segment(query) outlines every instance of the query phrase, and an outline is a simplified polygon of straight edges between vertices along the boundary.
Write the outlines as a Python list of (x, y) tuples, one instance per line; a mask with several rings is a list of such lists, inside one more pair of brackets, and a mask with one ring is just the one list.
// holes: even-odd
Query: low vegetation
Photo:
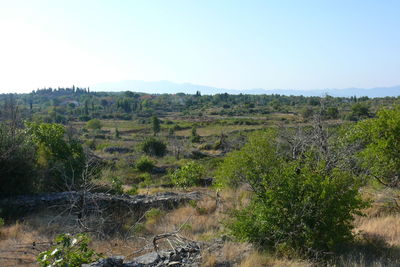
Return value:
[[(201, 252), (203, 266), (217, 266), (225, 263), (234, 266), (310, 266), (318, 265), (339, 266), (395, 266), (400, 264), (398, 234), (400, 230), (398, 201), (400, 164), (399, 160), (400, 112), (397, 98), (354, 98), (235, 95), (221, 94), (210, 96), (177, 94), (173, 95), (149, 95), (129, 92), (111, 93), (92, 93), (84, 88), (44, 89), (21, 95), (0, 95), (0, 200), (27, 194), (76, 191), (83, 196), (67, 208), (47, 207), (35, 214), (24, 214), (0, 206), (0, 266), (33, 265), (38, 261), (43, 266), (79, 266), (105, 256), (123, 255), (130, 259), (150, 251), (152, 238), (158, 234), (178, 232), (190, 240), (205, 242)], [(202, 198), (184, 204), (166, 208), (157, 205), (148, 210), (123, 212), (118, 209), (103, 209), (85, 202), (83, 197), (91, 193), (106, 193), (105, 196), (133, 199), (168, 191), (181, 192), (198, 191)], [(171, 247), (167, 242), (160, 245), (162, 249)]]

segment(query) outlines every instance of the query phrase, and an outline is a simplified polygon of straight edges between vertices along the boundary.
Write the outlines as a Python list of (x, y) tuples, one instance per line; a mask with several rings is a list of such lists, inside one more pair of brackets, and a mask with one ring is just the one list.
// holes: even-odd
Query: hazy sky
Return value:
[(400, 1), (372, 0), (291, 1), (245, 0), (240, 1), (228, 0), (162, 0), (158, 1), (148, 0), (47, 0), (0, 0), (0, 92), (27, 91), (40, 87), (77, 85), (84, 86), (106, 81), (133, 80), (188, 82), (197, 84), (236, 89), (264, 88), (300, 89), (391, 86), (400, 84)]

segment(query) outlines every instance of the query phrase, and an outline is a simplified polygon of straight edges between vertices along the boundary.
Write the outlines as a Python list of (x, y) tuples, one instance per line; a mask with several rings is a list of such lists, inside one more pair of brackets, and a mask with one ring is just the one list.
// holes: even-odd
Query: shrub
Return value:
[(298, 161), (287, 162), (276, 153), (276, 147), (272, 133), (253, 135), (241, 150), (230, 154), (222, 165), (218, 175), (220, 183), (234, 186), (243, 183), (248, 184), (254, 193), (249, 205), (232, 213), (232, 218), (227, 221), (227, 226), (231, 234), (239, 240), (248, 241), (258, 246), (278, 252), (296, 254), (303, 256), (315, 256), (321, 252), (339, 251), (342, 246), (353, 239), (352, 234), (354, 215), (361, 214), (360, 210), (368, 205), (362, 200), (358, 192), (359, 186), (358, 180), (349, 172), (343, 171), (336, 168), (328, 169), (323, 161), (317, 164), (311, 157), (306, 156)]
[(194, 143), (196, 143), (200, 142), (201, 138), (198, 134), (197, 132), (197, 128), (194, 126), (191, 131), (190, 141)]
[(148, 173), (144, 173), (139, 176), (140, 181), (141, 180), (143, 181), (139, 183), (140, 188), (141, 187), (148, 187), (153, 184), (153, 181), (151, 175)]
[(86, 127), (89, 129), (96, 130), (100, 130), (102, 128), (102, 124), (100, 120), (96, 119), (92, 119), (90, 120), (86, 123)]
[(76, 267), (89, 263), (96, 261), (101, 255), (96, 253), (93, 249), (89, 248), (89, 244), (90, 240), (86, 234), (79, 234), (75, 236), (72, 236), (68, 234), (62, 234), (55, 239), (56, 245), (50, 249), (39, 254), (37, 261), (41, 266), (46, 267), (51, 266), (60, 267), (67, 266)]
[(193, 161), (192, 161), (174, 171), (171, 175), (171, 179), (174, 184), (180, 187), (188, 187), (192, 186), (197, 185), (199, 184), (199, 180), (204, 176), (205, 170), (202, 166), (197, 163)]
[(115, 177), (113, 179), (112, 177), (111, 186), (112, 192), (115, 194), (123, 194), (123, 186), (122, 188), (123, 183), (122, 182), (119, 178)]
[(138, 191), (138, 190), (137, 186), (134, 185), (133, 187), (126, 191), (126, 194), (131, 195), (137, 195)]
[(37, 160), (41, 173), (40, 182), (43, 190), (60, 190), (74, 186), (79, 186), (82, 181), (82, 176), (86, 163), (86, 156), (83, 148), (79, 140), (65, 137), (66, 130), (64, 126), (59, 124), (53, 124), (43, 123), (39, 124), (35, 123), (27, 123), (27, 129), (34, 144), (37, 152)]
[(367, 170), (370, 175), (386, 186), (400, 188), (399, 176), (400, 172), (400, 104), (391, 109), (382, 109), (377, 114), (377, 118), (364, 120), (357, 123), (350, 133), (347, 135), (352, 143), (360, 142), (362, 146), (362, 150), (357, 155), (361, 162), (362, 169)]
[(146, 221), (146, 225), (153, 225), (162, 218), (165, 213), (165, 212), (157, 208), (153, 208), (149, 210), (148, 210), (145, 215)]
[(29, 135), (24, 131), (20, 129), (14, 129), (5, 124), (0, 124), (0, 197), (10, 195), (31, 193), (35, 190), (34, 186), (37, 180), (37, 168), (36, 161), (37, 153)]
[(150, 156), (152, 156), (163, 157), (167, 152), (167, 148), (166, 144), (162, 141), (154, 138), (148, 138), (148, 139), (144, 141), (141, 145), (141, 150), (146, 154)]
[(142, 157), (137, 161), (136, 166), (136, 167), (139, 171), (144, 172), (151, 172), (153, 170), (154, 166), (154, 162), (148, 157)]

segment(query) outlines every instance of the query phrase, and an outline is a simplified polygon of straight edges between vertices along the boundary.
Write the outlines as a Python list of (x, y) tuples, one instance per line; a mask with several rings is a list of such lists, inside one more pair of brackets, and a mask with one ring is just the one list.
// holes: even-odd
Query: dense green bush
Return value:
[(162, 141), (154, 138), (147, 138), (141, 145), (141, 150), (146, 154), (150, 156), (162, 157), (163, 156), (167, 153), (167, 148), (166, 144)]
[(78, 187), (83, 179), (82, 174), (85, 168), (86, 162), (86, 156), (82, 146), (78, 140), (71, 137), (66, 139), (65, 132), (65, 127), (59, 124), (37, 123), (27, 123), (27, 131), (33, 141), (34, 146), (37, 152), (37, 161), (40, 171), (40, 186), (41, 190), (50, 191), (57, 190), (70, 189), (74, 187)]
[(136, 167), (139, 171), (144, 172), (151, 172), (153, 170), (154, 166), (154, 162), (148, 157), (142, 157), (137, 161), (136, 166)]
[(336, 168), (328, 169), (323, 161), (317, 163), (312, 157), (305, 155), (301, 160), (289, 162), (285, 161), (276, 151), (276, 147), (272, 133), (252, 135), (249, 142), (239, 151), (230, 154), (223, 163), (218, 174), (219, 183), (235, 186), (242, 184), (248, 184), (254, 193), (249, 205), (232, 213), (232, 218), (227, 222), (227, 226), (233, 236), (241, 240), (245, 240), (264, 248), (287, 254), (294, 254), (302, 256), (315, 256), (319, 253), (337, 251), (354, 238), (352, 234), (354, 215), (360, 214), (360, 210), (368, 205), (361, 199), (358, 191), (360, 182), (350, 173)]
[(37, 169), (36, 160), (37, 154), (33, 143), (29, 135), (24, 130), (11, 127), (5, 124), (0, 124), (0, 197), (4, 196), (28, 193), (34, 192), (37, 181)]
[(368, 171), (368, 174), (387, 186), (400, 188), (400, 182), (399, 180), (400, 174), (400, 104), (392, 109), (383, 109), (377, 113), (377, 118), (365, 120), (357, 123), (355, 127), (347, 135), (351, 143), (360, 142), (362, 146), (362, 150), (358, 154), (361, 164), (362, 169)]
[(174, 184), (180, 187), (188, 187), (192, 186), (197, 185), (199, 184), (199, 180), (204, 176), (205, 171), (204, 167), (194, 161), (190, 161), (190, 162), (181, 167), (173, 172), (171, 175), (171, 179)]

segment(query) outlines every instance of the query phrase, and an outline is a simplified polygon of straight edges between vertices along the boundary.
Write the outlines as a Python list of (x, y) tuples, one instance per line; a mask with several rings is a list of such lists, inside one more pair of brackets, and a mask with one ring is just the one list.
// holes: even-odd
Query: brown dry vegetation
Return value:
[[(148, 251), (138, 251), (147, 244), (155, 234), (174, 231), (186, 223), (182, 228), (181, 232), (186, 238), (206, 242), (202, 254), (203, 266), (215, 266), (219, 263), (229, 262), (235, 266), (246, 267), (255, 266), (315, 266), (315, 263), (293, 259), (283, 259), (267, 253), (258, 251), (250, 245), (245, 243), (237, 243), (226, 238), (222, 221), (227, 217), (227, 210), (245, 205), (250, 197), (248, 192), (243, 188), (237, 191), (227, 190), (220, 192), (219, 199), (213, 191), (205, 192), (204, 198), (196, 203), (192, 203), (167, 213), (161, 212), (141, 221), (141, 226), (130, 237), (115, 236), (104, 239), (94, 238), (91, 245), (96, 251), (108, 255), (124, 255), (128, 260)], [(399, 266), (400, 262), (399, 252), (400, 242), (400, 215), (381, 211), (382, 202), (376, 202), (372, 207), (368, 209), (366, 217), (356, 218), (356, 230), (359, 234), (359, 243), (355, 249), (356, 252), (345, 255), (329, 265), (334, 266)], [(22, 222), (18, 222), (2, 227), (0, 231), (0, 266), (34, 266), (34, 260), (39, 252), (49, 247), (49, 243), (58, 233), (69, 232), (74, 232), (72, 218), (65, 217), (54, 220), (54, 216), (44, 213), (25, 218)], [(379, 200), (383, 192), (378, 192)], [(128, 224), (125, 228), (130, 228), (133, 224)], [(216, 239), (223, 243), (215, 243)], [(32, 246), (34, 241), (37, 246)]]

